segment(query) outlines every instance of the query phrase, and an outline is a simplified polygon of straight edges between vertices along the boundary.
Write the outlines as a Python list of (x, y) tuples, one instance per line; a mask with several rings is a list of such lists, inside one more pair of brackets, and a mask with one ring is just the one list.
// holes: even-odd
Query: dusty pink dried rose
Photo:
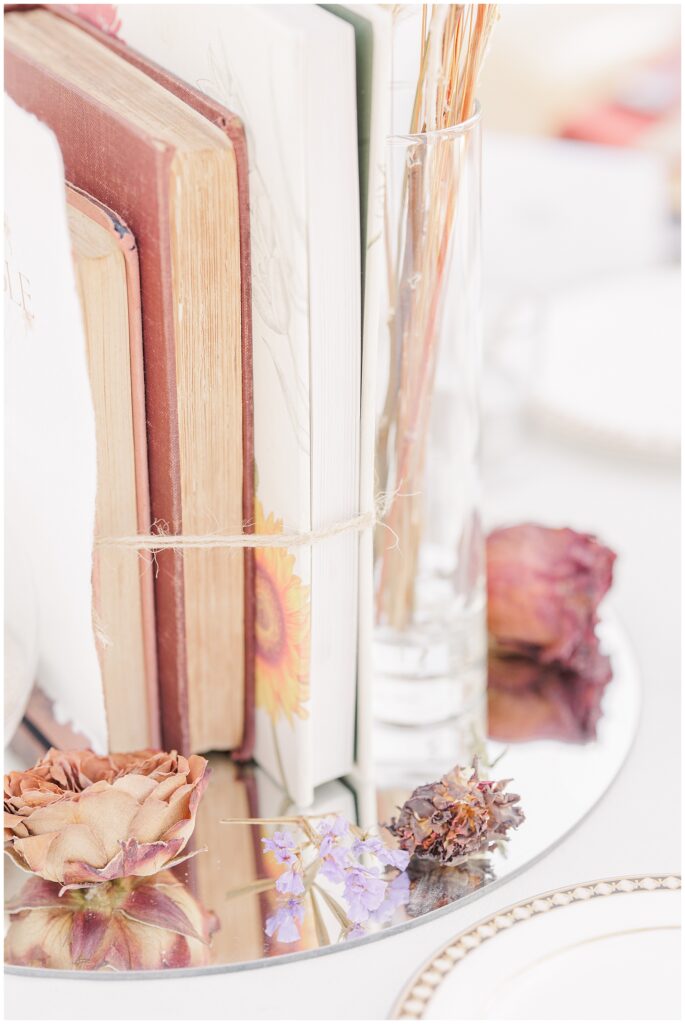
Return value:
[(498, 841), (507, 839), (509, 830), (518, 827), (524, 820), (523, 811), (517, 806), (520, 796), (504, 792), (509, 780), (492, 781), (479, 779), (477, 760), (471, 768), (457, 767), (436, 782), (418, 787), (402, 807), (398, 818), (393, 819), (387, 828), (399, 841), (400, 847), (412, 855), (431, 860), (443, 865), (449, 865), (462, 858), (494, 849)]
[(455, 866), (442, 866), (426, 859), (412, 858), (407, 872), (410, 882), (409, 898), (406, 904), (406, 911), (409, 917), (414, 918), (422, 916), (429, 911), (451, 904), (491, 882), (496, 877), (489, 858), (481, 856), (464, 860)]
[(498, 651), (526, 655), (546, 664), (557, 662), (567, 668), (586, 674), (597, 652), (596, 626), (598, 605), (611, 585), (615, 554), (591, 535), (578, 533), (570, 529), (552, 529), (530, 523), (493, 531), (487, 539), (488, 628), (492, 644)]
[(63, 751), (52, 749), (32, 769), (4, 776), (4, 822), (5, 850), (20, 867), (64, 886), (82, 886), (130, 876), (150, 876), (170, 865), (178, 858), (193, 832), (198, 804), (208, 780), (207, 760), (195, 755), (187, 759), (175, 752), (167, 753), (148, 750), (100, 757), (89, 750)]
[(573, 743), (583, 743), (596, 738), (596, 728), (601, 715), (601, 703), (605, 688), (612, 676), (610, 660), (598, 653), (587, 677), (554, 665), (542, 665), (530, 659), (517, 657), (501, 657), (491, 654), (488, 661), (488, 735), (493, 739), (506, 742), (552, 739)]
[(169, 870), (150, 878), (132, 878), (104, 884), (90, 889), (74, 889), (60, 896), (60, 884), (35, 877), (28, 880), (18, 896), (9, 903), (10, 924), (5, 937), (5, 962), (14, 965), (73, 970), (146, 970), (199, 966), (210, 962), (209, 940), (219, 924), (215, 914), (206, 910)]

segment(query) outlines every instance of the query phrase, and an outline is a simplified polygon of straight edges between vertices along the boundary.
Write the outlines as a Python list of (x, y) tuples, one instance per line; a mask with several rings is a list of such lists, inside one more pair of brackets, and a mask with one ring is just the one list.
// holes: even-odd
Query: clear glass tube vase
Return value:
[(480, 322), (480, 111), (454, 128), (412, 136), (393, 137), (387, 141), (384, 245), (387, 270), (387, 291), (377, 365), (376, 486), (385, 503), (385, 515), (374, 536), (374, 711), (378, 759), (450, 765), (477, 750), (484, 737), (486, 680), (485, 570), (478, 467), (480, 416), (479, 406)]

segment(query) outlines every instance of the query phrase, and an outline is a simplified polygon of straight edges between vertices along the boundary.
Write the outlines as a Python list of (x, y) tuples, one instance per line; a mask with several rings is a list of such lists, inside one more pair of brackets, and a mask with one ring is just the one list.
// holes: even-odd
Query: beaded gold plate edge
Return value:
[(681, 876), (676, 874), (663, 875), (640, 875), (622, 876), (578, 884), (545, 892), (527, 900), (512, 905), (485, 918), (446, 942), (415, 973), (396, 1001), (390, 1014), (390, 1019), (411, 1020), (423, 1019), (430, 1002), (445, 978), (468, 954), (496, 935), (519, 923), (561, 907), (598, 898), (643, 891), (675, 891), (681, 889)]

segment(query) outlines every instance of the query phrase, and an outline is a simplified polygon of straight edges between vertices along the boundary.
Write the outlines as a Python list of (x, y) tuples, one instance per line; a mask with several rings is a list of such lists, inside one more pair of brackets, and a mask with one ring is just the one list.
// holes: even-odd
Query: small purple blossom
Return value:
[[(325, 878), (334, 883), (342, 883), (345, 879), (345, 870), (349, 866), (350, 852), (349, 848), (342, 846), (333, 846), (322, 858), (322, 862), (319, 870)], [(323, 851), (323, 844), (319, 851)]]
[(398, 849), (391, 849), (386, 847), (385, 859), (380, 859), (382, 863), (388, 866), (396, 868), (403, 872), (408, 866), (410, 859), (410, 854), (406, 851)]
[[(388, 846), (379, 836), (360, 831), (341, 815), (323, 818), (312, 828), (302, 823), (306, 838), (298, 843), (295, 836), (288, 831), (274, 832), (272, 838), (262, 840), (265, 851), (271, 852), (284, 867), (274, 885), (281, 898), (275, 911), (267, 920), (265, 929), (268, 936), (276, 935), (280, 942), (295, 942), (300, 936), (299, 926), (305, 915), (303, 897), (317, 876), (340, 888), (337, 896), (330, 892), (329, 897), (348, 918), (341, 937), (345, 939), (355, 939), (365, 934), (364, 923), (382, 924), (392, 919), (397, 908), (407, 903), (409, 896), (409, 879), (404, 871), (409, 860), (408, 853)], [(397, 869), (402, 873), (389, 882), (388, 869)]]
[(369, 853), (380, 858), (380, 855), (384, 849), (384, 845), (378, 837), (370, 835), (366, 835), (362, 838), (356, 838), (352, 848), (357, 857), (363, 853)]
[(270, 937), (275, 936), (279, 942), (286, 943), (296, 942), (300, 937), (299, 924), (304, 920), (304, 906), (301, 900), (291, 898), (279, 906), (274, 914), (267, 918), (265, 929), (266, 934)]
[(261, 841), (265, 850), (274, 854), (275, 858), (279, 863), (292, 864), (296, 862), (296, 852), (297, 846), (291, 833), (284, 831), (276, 831), (271, 839), (262, 837)]
[(406, 868), (409, 861), (409, 854), (402, 850), (388, 847), (379, 837), (368, 835), (360, 839), (356, 839), (352, 848), (354, 853), (358, 856), (365, 852), (374, 855), (382, 865), (397, 868), (402, 871)]
[(320, 836), (325, 836), (339, 838), (347, 834), (350, 828), (350, 824), (342, 815), (337, 815), (333, 820), (325, 819), (319, 824), (317, 830)]
[(337, 838), (331, 834), (327, 834), (322, 839), (318, 846), (320, 856), (325, 857), (332, 853), (335, 850), (341, 848), (337, 846)]
[(368, 919), (370, 913), (378, 908), (383, 901), (387, 884), (378, 875), (377, 870), (355, 866), (347, 869), (345, 875), (343, 896), (348, 905), (348, 916), (353, 923), (358, 924)]
[(280, 875), (275, 884), (276, 889), (282, 894), (289, 894), (296, 896), (303, 894), (305, 890), (304, 884), (301, 872), (298, 865), (294, 865), (289, 867)]
[(410, 881), (406, 872), (402, 872), (387, 885), (383, 902), (370, 916), (372, 921), (378, 924), (386, 924), (393, 916), (398, 908), (406, 905), (410, 896)]

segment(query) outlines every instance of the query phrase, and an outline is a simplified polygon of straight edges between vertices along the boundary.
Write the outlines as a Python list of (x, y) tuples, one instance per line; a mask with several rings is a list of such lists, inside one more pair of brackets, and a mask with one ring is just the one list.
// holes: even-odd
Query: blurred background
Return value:
[[(644, 766), (663, 754), (675, 772), (679, 761), (680, 637), (680, 6), (676, 5), (503, 5), (478, 91), (483, 109), (484, 510), (486, 528), (526, 521), (592, 532), (618, 553), (610, 602), (627, 629), (644, 681), (643, 709), (635, 748), (622, 776), (623, 793), (645, 791)], [(660, 819), (651, 838), (654, 851), (678, 845), (676, 824)], [(607, 835), (622, 827), (617, 802), (605, 806)]]
[(679, 461), (680, 13), (679, 5), (503, 5), (479, 88), (484, 120), (484, 165), (483, 188), (486, 365), (486, 467), (494, 474), (510, 460), (520, 440), (512, 431), (512, 419), (521, 416), (538, 431), (621, 455), (675, 464)]

